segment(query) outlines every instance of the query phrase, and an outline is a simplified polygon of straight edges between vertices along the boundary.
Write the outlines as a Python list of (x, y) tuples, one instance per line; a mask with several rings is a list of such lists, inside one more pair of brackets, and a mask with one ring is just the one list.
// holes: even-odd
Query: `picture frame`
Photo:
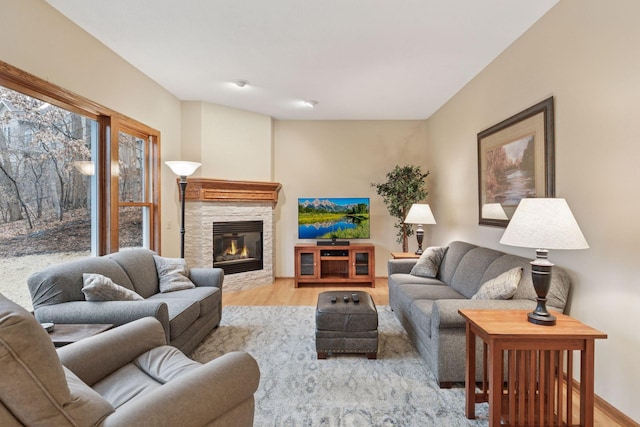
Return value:
[(554, 111), (552, 96), (477, 134), (478, 164), (479, 225), (506, 227), (520, 200), (529, 197), (555, 197)]

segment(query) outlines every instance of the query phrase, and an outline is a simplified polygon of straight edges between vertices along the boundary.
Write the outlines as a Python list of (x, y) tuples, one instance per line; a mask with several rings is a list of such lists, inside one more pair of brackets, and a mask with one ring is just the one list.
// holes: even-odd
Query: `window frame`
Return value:
[(135, 206), (144, 206), (150, 208), (148, 237), (149, 249), (160, 253), (160, 240), (161, 236), (160, 217), (161, 190), (160, 185), (160, 132), (144, 124), (65, 89), (19, 69), (0, 60), (0, 85), (56, 106), (93, 119), (98, 122), (98, 155), (96, 166), (98, 192), (97, 197), (98, 208), (97, 219), (97, 256), (119, 251), (119, 209), (121, 205), (118, 192), (118, 184), (119, 170), (118, 135), (120, 131), (141, 137), (148, 141), (148, 163), (151, 168), (147, 177), (150, 181), (146, 183), (151, 196), (143, 203), (136, 203)]

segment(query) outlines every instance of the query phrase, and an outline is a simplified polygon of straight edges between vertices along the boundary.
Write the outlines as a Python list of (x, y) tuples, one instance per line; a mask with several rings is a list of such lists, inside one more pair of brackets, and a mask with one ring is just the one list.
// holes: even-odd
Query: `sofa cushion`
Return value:
[(159, 346), (139, 356), (134, 362), (135, 366), (155, 380), (162, 384), (169, 382), (192, 370), (199, 368), (201, 363), (191, 360), (175, 347), (169, 346)]
[(470, 250), (463, 256), (449, 285), (467, 298), (471, 298), (478, 290), (483, 282), (482, 279), (484, 273), (494, 260), (500, 257), (502, 253), (495, 250), (483, 247), (477, 247)]
[(410, 274), (417, 276), (433, 278), (437, 277), (437, 274), (446, 249), (445, 247), (428, 247), (422, 254), (412, 269)]
[(520, 266), (524, 270), (528, 267), (531, 260), (523, 257), (509, 254), (502, 254), (492, 262), (483, 273), (481, 281), (483, 283), (494, 278), (507, 271)]
[(501, 274), (495, 278), (485, 282), (480, 288), (476, 294), (472, 296), (472, 299), (508, 299), (512, 298), (516, 291), (522, 275), (522, 267), (516, 267)]
[(192, 281), (188, 278), (188, 271), (185, 260), (182, 258), (168, 258), (155, 255), (153, 257), (155, 263), (159, 280), (159, 289), (162, 293), (194, 288), (195, 286)]
[(87, 301), (124, 301), (145, 300), (139, 295), (133, 291), (125, 288), (115, 283), (108, 277), (98, 274), (84, 273), (83, 278), (84, 286), (82, 290)]
[(117, 410), (121, 406), (138, 396), (141, 396), (161, 386), (161, 384), (139, 369), (132, 362), (123, 366), (102, 380), (93, 385), (92, 388), (97, 392)]
[(438, 278), (448, 285), (452, 280), (455, 273), (462, 258), (471, 250), (478, 247), (477, 246), (466, 242), (454, 241), (449, 244), (446, 251), (440, 266), (439, 271)]
[[(130, 279), (134, 290), (144, 298), (146, 298), (159, 292), (158, 276), (153, 256), (156, 253), (148, 249), (140, 248), (124, 250), (105, 256), (117, 263), (126, 273)], [(117, 284), (119, 282), (112, 277)]]
[(397, 285), (410, 284), (433, 285), (437, 285), (446, 286), (446, 284), (439, 280), (440, 279), (415, 276), (408, 273), (396, 273), (389, 276), (389, 281)]
[(397, 287), (396, 296), (396, 303), (404, 310), (409, 312), (413, 302), (419, 300), (455, 299), (465, 298), (464, 296), (450, 287), (445, 285), (404, 284)]
[(166, 297), (167, 294), (158, 294), (150, 299), (155, 301), (159, 300), (165, 303), (168, 309), (170, 329), (170, 339), (172, 340), (180, 335), (200, 317), (200, 301), (193, 299), (189, 299)]
[(80, 425), (99, 425), (104, 418), (115, 411), (114, 407), (104, 398), (81, 380), (71, 371), (67, 368), (63, 367), (71, 394), (71, 401), (64, 407)]
[(200, 305), (200, 316), (202, 316), (212, 312), (218, 309), (219, 297), (216, 295), (221, 292), (219, 288), (215, 287), (203, 286), (205, 287), (196, 287), (192, 289), (181, 290), (177, 291), (160, 294), (156, 294), (148, 299), (152, 300), (159, 299), (164, 301), (168, 298), (172, 298), (194, 300), (198, 301)]

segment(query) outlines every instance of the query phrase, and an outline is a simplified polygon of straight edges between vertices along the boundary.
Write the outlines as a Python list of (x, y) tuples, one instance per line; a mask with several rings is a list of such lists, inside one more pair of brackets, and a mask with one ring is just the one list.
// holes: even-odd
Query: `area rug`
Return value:
[(487, 404), (476, 406), (477, 420), (468, 420), (464, 414), (464, 388), (440, 389), (434, 377), (409, 340), (405, 331), (387, 306), (378, 307), (379, 317), (379, 351), (377, 360), (369, 360), (363, 355), (345, 355), (331, 356), (325, 360), (317, 360), (315, 349), (315, 307), (259, 307), (232, 306), (224, 308), (221, 324), (191, 355), (195, 360), (206, 362), (231, 351), (247, 351), (257, 360), (261, 373), (260, 385), (256, 393), (255, 426), (315, 427), (388, 426), (487, 426)]

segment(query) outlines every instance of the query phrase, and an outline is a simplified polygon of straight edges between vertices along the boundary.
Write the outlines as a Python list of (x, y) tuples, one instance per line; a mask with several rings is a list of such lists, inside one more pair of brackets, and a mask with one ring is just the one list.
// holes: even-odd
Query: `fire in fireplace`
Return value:
[(226, 274), (231, 274), (263, 269), (263, 221), (232, 221), (230, 222), (213, 222), (213, 267), (218, 267), (223, 269)]

